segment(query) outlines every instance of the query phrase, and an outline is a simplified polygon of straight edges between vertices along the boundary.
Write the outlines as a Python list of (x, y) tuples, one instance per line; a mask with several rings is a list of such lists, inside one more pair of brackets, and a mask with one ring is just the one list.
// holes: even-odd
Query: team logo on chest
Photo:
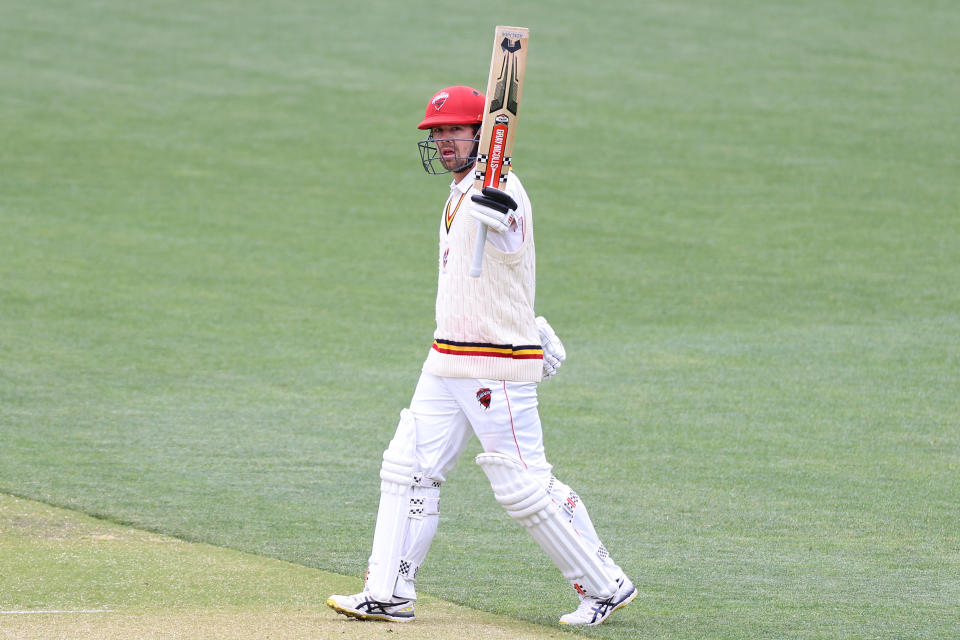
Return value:
[(485, 409), (489, 409), (491, 402), (492, 394), (491, 389), (487, 388), (480, 388), (476, 393), (476, 397), (478, 401)]

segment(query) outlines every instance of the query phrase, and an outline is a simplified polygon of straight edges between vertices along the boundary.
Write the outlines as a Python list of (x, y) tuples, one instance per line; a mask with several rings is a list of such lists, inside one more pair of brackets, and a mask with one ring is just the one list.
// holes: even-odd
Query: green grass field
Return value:
[(40, 640), (90, 638), (117, 640), (136, 640), (281, 638), (285, 640), (330, 639), (347, 640), (485, 637), (503, 640), (545, 640), (559, 637), (559, 631), (443, 602), (428, 596), (417, 602), (421, 614), (430, 617), (428, 625), (367, 624), (335, 617), (324, 604), (328, 590), (346, 591), (355, 587), (355, 579), (260, 556), (137, 530), (35, 502), (0, 494), (0, 557), (3, 561), (4, 598), (0, 606), (0, 640)]
[[(960, 5), (943, 1), (569, 3), (279, 2), (2, 2), (0, 13), (0, 490), (145, 531), (284, 562), (291, 572), (318, 570), (311, 590), (359, 586), (373, 533), (380, 457), (411, 394), (432, 336), (437, 221), (448, 181), (423, 174), (415, 147), (425, 100), (441, 85), (485, 83), (494, 24), (530, 26), (531, 47), (514, 160), (537, 212), (538, 307), (563, 338), (569, 357), (559, 376), (540, 387), (547, 451), (558, 475), (581, 492), (608, 547), (638, 585), (641, 597), (596, 630), (569, 632), (553, 626), (576, 600), (553, 566), (496, 503), (470, 452), (445, 486), (440, 532), (418, 582), (425, 596), (548, 628), (546, 634), (608, 638), (957, 638), (960, 634), (960, 44)], [(0, 610), (61, 609), (64, 589), (33, 593), (0, 579)], [(282, 578), (223, 606), (242, 615), (288, 610)], [(58, 576), (24, 571), (9, 528), (0, 528), (0, 573), (41, 582)], [(92, 578), (82, 600), (124, 609), (124, 594)], [(425, 612), (414, 624), (431, 640), (446, 637)], [(321, 592), (309, 612), (327, 616)]]

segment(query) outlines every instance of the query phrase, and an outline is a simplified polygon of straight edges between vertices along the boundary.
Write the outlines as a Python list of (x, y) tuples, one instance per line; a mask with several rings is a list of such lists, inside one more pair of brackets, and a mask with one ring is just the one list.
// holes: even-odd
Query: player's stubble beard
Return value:
[[(448, 140), (446, 145), (441, 146), (438, 142), (438, 150), (441, 161), (445, 169), (455, 174), (463, 174), (470, 170), (476, 163), (477, 151), (477, 138), (472, 141), (471, 149), (466, 156), (460, 155), (460, 149), (458, 145), (462, 140)], [(452, 154), (443, 154), (444, 150), (450, 149), (454, 150)]]

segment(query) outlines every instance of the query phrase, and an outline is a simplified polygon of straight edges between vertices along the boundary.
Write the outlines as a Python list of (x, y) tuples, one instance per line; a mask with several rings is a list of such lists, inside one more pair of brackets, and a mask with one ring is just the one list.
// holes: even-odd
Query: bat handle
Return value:
[(479, 224), (479, 226), (473, 259), (469, 273), (470, 277), (479, 278), (482, 272), (482, 265), (488, 227), (484, 224)]

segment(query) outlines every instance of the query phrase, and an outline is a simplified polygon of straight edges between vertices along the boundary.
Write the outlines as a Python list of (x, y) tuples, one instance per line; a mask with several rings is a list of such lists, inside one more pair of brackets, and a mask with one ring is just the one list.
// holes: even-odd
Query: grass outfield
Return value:
[[(581, 492), (608, 547), (637, 583), (642, 596), (600, 628), (583, 634), (601, 638), (959, 638), (960, 566), (960, 208), (960, 8), (955, 3), (878, 1), (577, 3), (277, 2), (6, 2), (0, 9), (0, 491), (68, 508), (138, 529), (330, 572), (359, 587), (372, 538), (380, 456), (412, 391), (432, 334), (437, 217), (448, 181), (423, 174), (415, 149), (424, 101), (441, 85), (485, 83), (492, 27), (498, 23), (531, 27), (531, 47), (514, 160), (537, 214), (538, 308), (563, 337), (569, 357), (560, 375), (540, 388), (547, 450), (558, 475)], [(576, 604), (573, 595), (526, 534), (506, 518), (469, 454), (444, 487), (440, 533), (417, 582), (424, 595), (548, 626)]]
[(454, 605), (427, 596), (417, 606), (426, 619), (403, 625), (365, 624), (334, 615), (324, 604), (327, 594), (347, 590), (354, 586), (343, 576), (259, 556), (136, 530), (43, 504), (0, 494), (0, 557), (4, 571), (0, 589), (0, 640), (43, 640), (83, 638), (193, 640), (199, 638), (241, 640), (258, 638), (367, 640), (372, 638), (453, 640), (465, 637), (540, 640), (560, 637), (560, 632)]

